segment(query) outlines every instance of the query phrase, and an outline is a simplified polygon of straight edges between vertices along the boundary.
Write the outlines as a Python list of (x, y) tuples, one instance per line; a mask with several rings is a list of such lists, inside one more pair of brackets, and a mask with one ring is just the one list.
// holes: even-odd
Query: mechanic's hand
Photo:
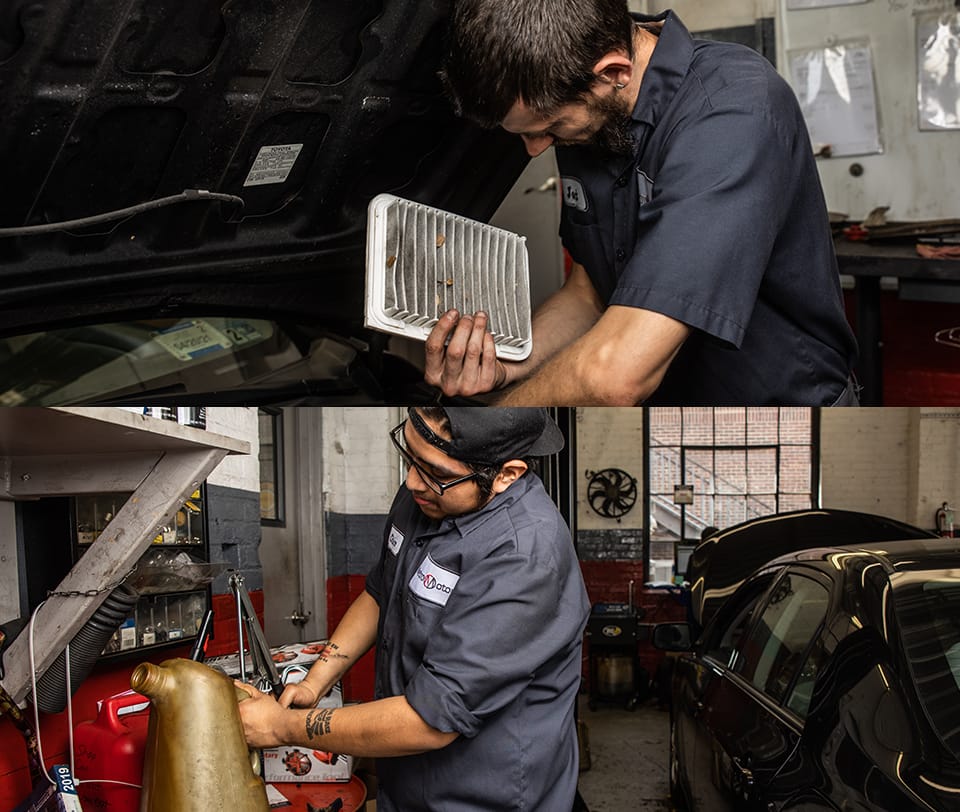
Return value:
[(239, 710), (247, 745), (252, 748), (274, 747), (282, 744), (277, 735), (277, 731), (282, 730), (281, 722), (284, 711), (270, 693), (264, 693), (249, 684), (234, 680), (238, 693), (242, 692), (247, 694), (249, 698), (239, 698)]
[(298, 683), (293, 683), (286, 685), (278, 701), (281, 707), (288, 708), (292, 706), (297, 707), (314, 707), (320, 698), (317, 691), (309, 686), (305, 680)]
[(506, 376), (506, 368), (496, 357), (493, 335), (487, 330), (488, 320), (487, 314), (481, 311), (472, 316), (459, 314), (456, 310), (451, 310), (442, 315), (426, 340), (426, 359), (425, 380), (428, 384), (439, 387), (446, 396), (470, 396), (491, 391), (503, 386)]

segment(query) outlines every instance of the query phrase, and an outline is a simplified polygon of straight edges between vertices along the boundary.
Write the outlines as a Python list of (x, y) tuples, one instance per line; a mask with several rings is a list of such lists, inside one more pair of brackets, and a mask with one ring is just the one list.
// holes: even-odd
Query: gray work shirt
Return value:
[(423, 754), (378, 760), (378, 808), (385, 811), (570, 810), (574, 801), (578, 771), (574, 708), (580, 683), (582, 638), (590, 605), (569, 531), (538, 478), (530, 471), (476, 513), (437, 522), (423, 515), (405, 487), (396, 496), (385, 528), (381, 558), (367, 578), (366, 589), (380, 606), (376, 663), (376, 698), (403, 695), (426, 723), (439, 730), (461, 734), (450, 746)]
[(844, 313), (837, 263), (820, 179), (801, 108), (791, 88), (763, 56), (742, 45), (693, 39), (674, 12), (653, 16), (633, 15), (641, 21), (665, 21), (659, 39), (645, 72), (631, 120), (636, 154), (615, 158), (584, 146), (557, 147), (556, 155), (564, 192), (560, 237), (576, 262), (584, 266), (604, 303), (652, 310), (688, 325), (693, 331), (672, 364), (650, 404), (767, 405), (831, 405), (843, 394), (856, 356), (856, 343)]

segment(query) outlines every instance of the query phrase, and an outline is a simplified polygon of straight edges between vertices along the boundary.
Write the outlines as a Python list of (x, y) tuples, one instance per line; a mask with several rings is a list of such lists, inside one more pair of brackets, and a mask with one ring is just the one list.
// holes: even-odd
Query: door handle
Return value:
[(738, 758), (734, 757), (732, 761), (733, 768), (731, 777), (732, 789), (735, 794), (745, 801), (752, 799), (754, 788), (754, 777), (751, 769), (747, 766)]

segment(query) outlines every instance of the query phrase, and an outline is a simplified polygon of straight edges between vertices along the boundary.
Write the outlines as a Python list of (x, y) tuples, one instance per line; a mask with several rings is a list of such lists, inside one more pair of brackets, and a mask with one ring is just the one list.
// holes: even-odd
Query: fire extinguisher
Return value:
[(954, 510), (945, 501), (940, 508), (936, 511), (936, 523), (939, 534), (943, 537), (951, 538), (954, 537)]

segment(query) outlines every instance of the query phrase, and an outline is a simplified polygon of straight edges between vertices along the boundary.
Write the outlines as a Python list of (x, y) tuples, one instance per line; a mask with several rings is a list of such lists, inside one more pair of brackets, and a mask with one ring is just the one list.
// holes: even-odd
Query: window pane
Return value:
[(742, 648), (744, 656), (740, 664), (740, 671), (744, 678), (777, 701), (782, 700), (794, 677), (800, 670), (807, 647), (816, 634), (826, 614), (829, 596), (827, 589), (811, 579), (789, 572), (776, 585), (756, 626)]
[(750, 494), (775, 494), (778, 490), (777, 461), (777, 450), (773, 448), (749, 448), (747, 452), (747, 486)]
[(780, 490), (785, 493), (809, 493), (811, 489), (811, 463), (809, 446), (791, 446), (781, 448), (780, 467)]
[(719, 449), (715, 453), (716, 463), (715, 477), (716, 485), (716, 493), (721, 494), (745, 494), (747, 490), (747, 455), (745, 449), (740, 448), (735, 450)]
[(730, 445), (743, 446), (746, 441), (746, 410), (742, 408), (723, 407), (715, 409), (715, 444), (719, 446)]

